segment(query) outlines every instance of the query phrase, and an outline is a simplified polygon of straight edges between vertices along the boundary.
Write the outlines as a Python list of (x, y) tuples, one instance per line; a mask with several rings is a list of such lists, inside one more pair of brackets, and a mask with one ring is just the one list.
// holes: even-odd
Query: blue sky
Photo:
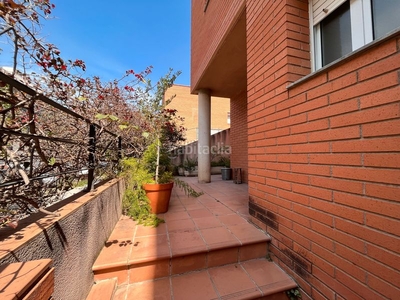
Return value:
[(72, 60), (81, 59), (85, 62), (87, 67), (86, 76), (98, 75), (102, 80), (107, 81), (119, 78), (129, 69), (141, 71), (152, 64), (153, 72), (150, 78), (155, 82), (171, 68), (182, 71), (175, 83), (186, 85), (190, 85), (190, 0), (167, 1), (163, 0), (124, 0), (120, 1), (88, 0), (51, 0), (56, 6), (52, 14), (53, 19), (44, 22), (41, 35), (48, 42), (56, 45), (59, 49), (63, 58)]

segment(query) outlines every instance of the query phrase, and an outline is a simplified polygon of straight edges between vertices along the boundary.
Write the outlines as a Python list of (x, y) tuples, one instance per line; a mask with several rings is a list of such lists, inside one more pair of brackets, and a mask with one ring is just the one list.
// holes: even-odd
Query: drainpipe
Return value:
[(211, 182), (211, 157), (210, 153), (211, 145), (211, 137), (210, 139), (211, 131), (211, 97), (209, 89), (201, 89), (198, 93), (198, 126), (199, 130), (198, 135), (198, 183), (207, 183)]

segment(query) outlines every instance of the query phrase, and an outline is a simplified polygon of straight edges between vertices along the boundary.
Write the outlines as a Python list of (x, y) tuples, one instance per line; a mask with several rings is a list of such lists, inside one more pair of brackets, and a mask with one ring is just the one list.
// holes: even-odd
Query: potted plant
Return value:
[(215, 161), (211, 161), (211, 174), (213, 175), (217, 174), (221, 174), (221, 170), (223, 167), (226, 168), (227, 162), (225, 157), (221, 157), (219, 160)]
[(152, 212), (149, 200), (143, 188), (143, 183), (153, 181), (152, 175), (139, 159), (135, 158), (123, 158), (120, 163), (121, 169), (120, 176), (124, 177), (126, 186), (123, 198), (123, 214), (128, 216), (135, 220), (140, 224), (147, 226), (156, 226), (164, 221), (160, 219)]
[[(201, 195), (190, 187), (187, 183), (173, 178), (172, 173), (173, 169), (170, 163), (171, 150), (177, 147), (181, 141), (184, 141), (184, 129), (180, 124), (182, 120), (174, 109), (168, 109), (164, 107), (173, 99), (164, 100), (165, 90), (170, 87), (180, 72), (171, 75), (171, 70), (166, 76), (160, 79), (154, 88), (149, 80), (145, 81), (145, 88), (140, 87), (132, 91), (132, 104), (137, 110), (135, 115), (140, 116), (141, 121), (131, 126), (128, 121), (120, 121), (119, 128), (131, 132), (130, 146), (136, 150), (129, 153), (132, 157), (123, 159), (121, 169), (127, 183), (123, 205), (125, 214), (145, 225), (156, 225), (162, 221), (155, 214), (165, 213), (168, 209), (171, 192), (174, 183), (185, 191), (187, 195), (197, 197)], [(120, 119), (116, 117), (112, 121)]]
[(211, 149), (211, 174), (213, 175), (217, 174), (221, 174), (221, 169), (224, 167), (229, 167), (230, 163), (229, 162), (229, 157), (225, 156), (228, 151), (230, 147), (228, 146), (222, 146), (216, 147), (218, 146), (213, 146)]
[(197, 176), (198, 174), (198, 172), (197, 167), (198, 163), (196, 158), (186, 158), (183, 165), (184, 165), (184, 175), (187, 176)]
[(169, 153), (182, 141), (184, 141), (184, 129), (179, 123), (184, 120), (178, 116), (176, 110), (165, 108), (172, 101), (173, 97), (169, 99), (164, 99), (166, 90), (171, 87), (176, 78), (180, 73), (171, 74), (171, 69), (169, 73), (158, 81), (155, 88), (152, 86), (151, 81), (147, 81), (147, 85), (146, 89), (137, 91), (138, 105), (142, 114), (146, 116), (146, 130), (142, 134), (151, 142), (143, 156), (143, 164), (153, 176), (153, 182), (143, 182), (143, 188), (150, 201), (152, 212), (156, 214), (165, 213), (168, 209), (171, 192), (174, 183), (172, 173), (173, 169), (171, 167)]
[(184, 176), (184, 171), (185, 171), (183, 163), (182, 163), (177, 166), (178, 170), (178, 175), (180, 176)]
[(144, 154), (143, 159), (144, 166), (148, 169), (150, 173), (154, 175), (152, 182), (143, 182), (143, 188), (150, 202), (151, 209), (154, 214), (164, 213), (168, 211), (169, 203), (173, 186), (174, 184), (172, 173), (170, 170), (170, 161), (165, 149), (161, 147), (161, 142), (158, 138), (153, 144), (151, 144)]

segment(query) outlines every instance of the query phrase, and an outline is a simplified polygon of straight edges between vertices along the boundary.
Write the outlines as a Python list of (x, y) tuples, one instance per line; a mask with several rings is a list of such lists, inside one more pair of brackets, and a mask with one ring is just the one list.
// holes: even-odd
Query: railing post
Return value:
[(118, 160), (121, 160), (122, 158), (122, 140), (121, 136), (118, 136)]
[(87, 190), (88, 192), (92, 190), (93, 190), (94, 180), (95, 159), (96, 144), (95, 133), (95, 126), (94, 124), (90, 124), (89, 137), (89, 143), (88, 150), (89, 154), (88, 159), (88, 165), (89, 169), (88, 170), (88, 179)]

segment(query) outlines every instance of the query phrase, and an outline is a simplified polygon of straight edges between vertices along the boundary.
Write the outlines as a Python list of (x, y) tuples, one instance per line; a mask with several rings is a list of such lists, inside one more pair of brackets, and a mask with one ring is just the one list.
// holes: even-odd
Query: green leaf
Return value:
[(112, 120), (113, 121), (117, 121), (120, 119), (116, 116), (112, 115), (108, 115), (108, 118)]
[(142, 135), (143, 137), (148, 138), (149, 137), (149, 133), (147, 132), (143, 132)]
[(99, 120), (100, 120), (104, 119), (108, 117), (108, 115), (100, 114), (96, 114), (95, 118)]
[(119, 128), (122, 130), (126, 129), (130, 126), (126, 125), (119, 125)]
[(52, 166), (56, 163), (56, 159), (53, 157), (49, 159), (48, 164), (48, 165)]

